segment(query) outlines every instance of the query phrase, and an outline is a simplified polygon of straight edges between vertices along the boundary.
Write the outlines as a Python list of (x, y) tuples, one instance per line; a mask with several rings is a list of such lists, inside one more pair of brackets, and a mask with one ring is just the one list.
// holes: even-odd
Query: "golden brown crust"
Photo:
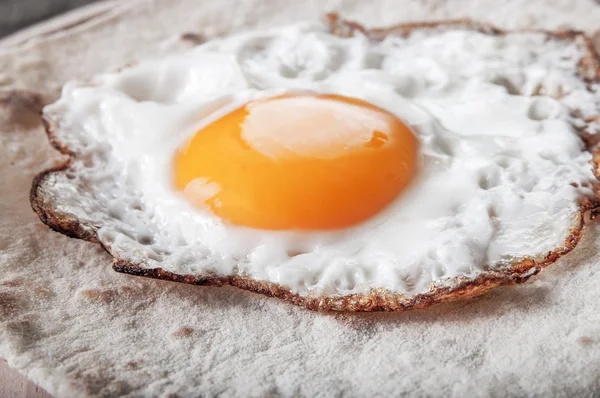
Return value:
[(68, 160), (66, 163), (57, 167), (45, 171), (39, 174), (34, 178), (30, 192), (30, 201), (32, 208), (39, 217), (42, 222), (54, 230), (70, 237), (86, 240), (91, 242), (98, 243), (97, 236), (94, 229), (86, 226), (75, 217), (59, 213), (54, 210), (52, 200), (46, 197), (43, 191), (45, 182), (51, 174), (61, 172), (67, 168), (70, 162)]
[(406, 38), (415, 30), (444, 28), (442, 29), (463, 29), (474, 30), (488, 34), (504, 34), (504, 31), (488, 24), (477, 23), (469, 19), (463, 19), (447, 20), (431, 22), (423, 22), (405, 23), (383, 28), (366, 29), (361, 25), (355, 22), (342, 19), (337, 13), (330, 13), (325, 16), (325, 22), (330, 26), (330, 32), (339, 36), (346, 37), (352, 36), (355, 32), (359, 32), (374, 40), (381, 40), (390, 35), (403, 37)]
[[(457, 277), (434, 286), (427, 292), (410, 296), (377, 288), (369, 293), (340, 296), (299, 295), (282, 286), (270, 282), (258, 281), (240, 276), (195, 275), (178, 275), (160, 268), (151, 269), (119, 258), (109, 247), (104, 247), (114, 257), (113, 270), (136, 275), (197, 285), (216, 286), (230, 285), (246, 290), (285, 300), (312, 310), (353, 311), (395, 311), (422, 308), (438, 303), (452, 301), (481, 295), (498, 286), (522, 283), (545, 267), (571, 251), (580, 240), (585, 223), (585, 216), (594, 220), (600, 213), (600, 201), (598, 194), (596, 199), (588, 199), (580, 204), (579, 224), (572, 228), (568, 237), (562, 246), (546, 254), (543, 259), (527, 258), (500, 270), (484, 272), (475, 278)], [(69, 160), (59, 167), (40, 173), (33, 181), (30, 197), (32, 208), (47, 226), (68, 236), (99, 243), (94, 226), (85, 225), (75, 218), (58, 212), (45, 190), (45, 183), (52, 174), (64, 172), (75, 155), (68, 147), (59, 141), (54, 133), (57, 126), (45, 120), (44, 124), (51, 144), (62, 153), (69, 156)], [(390, 34), (407, 36), (417, 29), (449, 28), (472, 29), (488, 34), (497, 35), (507, 33), (497, 28), (464, 20), (403, 24), (384, 29), (367, 29), (356, 23), (342, 20), (335, 14), (328, 14), (326, 18), (332, 33), (342, 36), (349, 36), (358, 31), (377, 41)], [(568, 40), (581, 40), (588, 52), (579, 64), (581, 77), (590, 83), (600, 81), (600, 60), (590, 40), (582, 33), (574, 31), (544, 33), (557, 38)], [(598, 178), (600, 167), (600, 148), (588, 140), (589, 149), (593, 154), (594, 173)]]

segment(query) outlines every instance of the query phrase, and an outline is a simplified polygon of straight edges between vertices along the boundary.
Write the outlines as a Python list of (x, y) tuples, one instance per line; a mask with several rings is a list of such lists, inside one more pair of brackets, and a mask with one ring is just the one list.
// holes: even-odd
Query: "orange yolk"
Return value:
[(337, 95), (307, 94), (282, 95), (250, 102), (201, 129), (174, 158), (175, 184), (195, 206), (211, 209), (214, 214), (234, 224), (255, 228), (276, 230), (309, 229), (333, 229), (347, 227), (365, 220), (377, 213), (398, 196), (415, 175), (418, 141), (407, 126), (391, 113), (361, 100)]

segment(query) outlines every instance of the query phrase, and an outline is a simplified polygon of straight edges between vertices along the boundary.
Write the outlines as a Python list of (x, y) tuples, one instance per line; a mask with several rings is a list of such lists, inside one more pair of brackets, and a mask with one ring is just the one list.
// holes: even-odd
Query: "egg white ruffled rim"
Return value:
[[(144, 262), (136, 263), (123, 259), (107, 245), (101, 243), (97, 235), (97, 227), (83, 222), (72, 215), (61, 213), (52, 204), (55, 199), (48, 196), (44, 186), (53, 173), (61, 173), (67, 169), (76, 156), (68, 147), (58, 140), (56, 132), (60, 130), (60, 122), (44, 115), (43, 120), (51, 144), (59, 151), (69, 157), (64, 164), (41, 173), (34, 179), (30, 196), (32, 207), (44, 223), (54, 230), (69, 236), (100, 244), (114, 259), (113, 268), (119, 272), (199, 285), (223, 286), (228, 285), (280, 298), (313, 310), (366, 311), (392, 311), (426, 307), (432, 304), (480, 295), (497, 286), (521, 283), (572, 250), (580, 240), (586, 222), (597, 217), (600, 200), (596, 189), (596, 198), (582, 201), (579, 205), (579, 215), (574, 220), (568, 236), (563, 245), (538, 258), (523, 258), (502, 268), (483, 272), (474, 277), (457, 276), (436, 281), (427, 290), (413, 295), (393, 292), (385, 289), (373, 289), (369, 292), (346, 295), (330, 295), (316, 294), (300, 295), (272, 282), (255, 280), (241, 276), (203, 275), (184, 275), (172, 273), (161, 268), (150, 268)], [(337, 15), (331, 14), (327, 18), (331, 33), (343, 36), (351, 36), (356, 30), (375, 40), (393, 34), (408, 35), (414, 30), (435, 28), (444, 29), (468, 29), (499, 36), (505, 32), (493, 27), (464, 20), (399, 25), (391, 28), (367, 30), (355, 23), (343, 21)], [(580, 76), (589, 84), (597, 84), (600, 79), (600, 59), (589, 39), (583, 33), (570, 31), (566, 32), (541, 32), (553, 37), (564, 40), (580, 40), (586, 50), (586, 55), (580, 60), (579, 67)], [(582, 136), (593, 156), (593, 173), (597, 178), (600, 174), (600, 148), (582, 132)]]

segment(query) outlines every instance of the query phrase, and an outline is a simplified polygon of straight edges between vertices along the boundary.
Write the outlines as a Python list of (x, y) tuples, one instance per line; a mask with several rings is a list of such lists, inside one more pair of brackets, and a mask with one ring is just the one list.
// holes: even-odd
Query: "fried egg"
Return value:
[[(66, 172), (53, 183), (59, 210), (90, 225), (105, 248), (121, 260), (182, 275), (237, 276), (276, 284), (297, 295), (343, 296), (380, 289), (411, 296), (458, 277), (474, 278), (485, 272), (501, 270), (525, 258), (538, 259), (563, 246), (574, 228), (581, 224), (580, 205), (594, 198), (595, 177), (576, 125), (598, 111), (600, 99), (577, 74), (577, 62), (585, 53), (576, 42), (548, 39), (544, 33), (525, 33), (494, 36), (467, 30), (416, 32), (407, 38), (391, 36), (376, 42), (359, 33), (349, 38), (332, 35), (323, 24), (301, 24), (214, 40), (188, 51), (95, 77), (86, 83), (71, 82), (64, 87), (60, 100), (44, 109), (44, 117), (54, 128), (56, 138), (75, 155)], [(591, 123), (587, 133), (595, 134), (599, 126)]]

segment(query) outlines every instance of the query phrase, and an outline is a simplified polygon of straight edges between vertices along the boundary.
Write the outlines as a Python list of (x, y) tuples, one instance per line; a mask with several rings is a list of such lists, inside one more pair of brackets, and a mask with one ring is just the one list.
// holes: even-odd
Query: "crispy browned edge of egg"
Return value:
[[(586, 220), (593, 220), (600, 212), (600, 193), (599, 184), (595, 184), (596, 198), (581, 201), (577, 226), (571, 228), (570, 233), (563, 246), (547, 253), (543, 259), (525, 258), (502, 269), (484, 272), (474, 278), (459, 276), (435, 283), (427, 292), (411, 295), (403, 294), (383, 289), (374, 289), (368, 293), (345, 295), (299, 295), (284, 286), (269, 282), (254, 280), (243, 276), (193, 275), (179, 275), (160, 268), (146, 268), (143, 263), (132, 263), (111, 252), (111, 248), (103, 245), (98, 239), (95, 226), (85, 224), (73, 216), (58, 212), (51, 196), (47, 196), (44, 185), (51, 174), (64, 172), (76, 155), (64, 144), (59, 141), (53, 131), (59, 127), (44, 119), (44, 124), (50, 143), (59, 151), (69, 157), (64, 164), (41, 173), (34, 178), (30, 194), (31, 205), (43, 223), (56, 231), (71, 237), (101, 244), (106, 251), (114, 257), (113, 269), (123, 273), (197, 285), (218, 286), (228, 285), (288, 301), (312, 310), (351, 311), (395, 311), (422, 308), (438, 303), (473, 297), (483, 294), (498, 286), (515, 284), (524, 282), (544, 268), (572, 250), (580, 240)], [(492, 26), (467, 20), (455, 20), (404, 24), (380, 29), (367, 29), (357, 23), (343, 20), (336, 14), (329, 14), (324, 18), (332, 33), (341, 36), (350, 36), (359, 31), (374, 40), (380, 40), (389, 35), (409, 36), (413, 31), (423, 29), (469, 29), (492, 35), (503, 35), (507, 32)], [(600, 59), (589, 38), (579, 31), (562, 31), (558, 32), (540, 31), (553, 38), (568, 40), (582, 39), (588, 53), (579, 61), (579, 75), (589, 84), (600, 83)], [(597, 140), (582, 130), (581, 135), (593, 157), (593, 172), (600, 180), (600, 147)]]

